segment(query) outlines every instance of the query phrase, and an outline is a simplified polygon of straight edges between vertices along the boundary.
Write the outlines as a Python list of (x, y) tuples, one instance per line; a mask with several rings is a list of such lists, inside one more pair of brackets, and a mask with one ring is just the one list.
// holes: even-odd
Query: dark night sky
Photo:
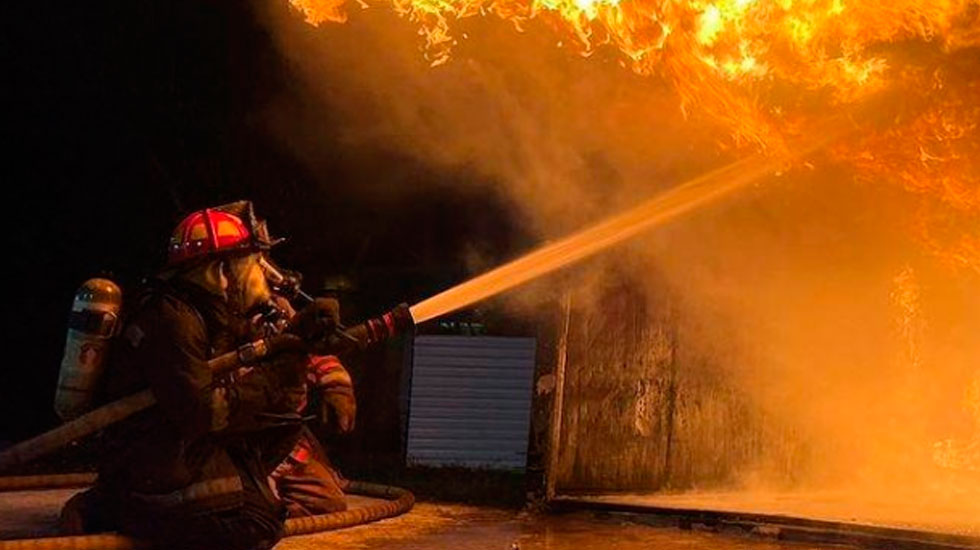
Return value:
[[(466, 275), (461, 259), (464, 248), (478, 242), (487, 256), (504, 258), (526, 243), (501, 200), (472, 188), (441, 185), (437, 194), (424, 183), (464, 181), (468, 174), (443, 174), (386, 151), (347, 151), (324, 136), (324, 151), (332, 151), (330, 174), (311, 174), (251, 114), (273, 99), (294, 94), (293, 79), (264, 28), (256, 23), (248, 1), (122, 1), (19, 5), (20, 13), (5, 18), (14, 28), (6, 34), (4, 175), (7, 233), (14, 240), (5, 265), (13, 267), (7, 292), (6, 337), (8, 359), (1, 370), (0, 441), (17, 441), (55, 423), (51, 405), (71, 295), (85, 278), (108, 270), (127, 288), (162, 262), (168, 232), (187, 211), (239, 198), (252, 198), (274, 232), (291, 238), (277, 255), (282, 264), (305, 272), (308, 289), (315, 291), (327, 274), (352, 274), (361, 287), (359, 309), (372, 310), (423, 297)], [(357, 193), (357, 184), (382, 172), (414, 191), (392, 201)]]

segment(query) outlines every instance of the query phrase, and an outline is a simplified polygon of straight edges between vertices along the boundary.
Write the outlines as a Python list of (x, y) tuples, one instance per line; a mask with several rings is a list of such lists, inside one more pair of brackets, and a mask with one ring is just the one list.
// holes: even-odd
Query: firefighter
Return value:
[[(268, 309), (274, 300), (261, 262), (274, 243), (246, 200), (193, 213), (179, 224), (170, 242), (168, 264), (129, 312), (118, 341), (110, 351), (101, 402), (107, 402), (150, 387), (159, 405), (125, 420), (106, 431), (97, 485), (69, 502), (63, 512), (63, 526), (84, 531), (112, 529), (170, 548), (192, 549), (265, 550), (281, 539), (287, 507), (268, 478), (290, 455), (304, 434), (301, 414), (311, 362), (305, 352), (282, 353), (253, 368), (243, 369), (227, 379), (216, 379), (207, 366), (207, 360), (249, 341), (252, 318)], [(309, 339), (340, 320), (336, 301), (319, 299), (288, 322), (285, 329)]]

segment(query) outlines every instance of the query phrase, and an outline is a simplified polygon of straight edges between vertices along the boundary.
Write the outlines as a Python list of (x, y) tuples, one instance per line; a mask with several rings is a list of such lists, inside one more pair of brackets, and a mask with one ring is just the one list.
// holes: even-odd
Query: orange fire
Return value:
[[(677, 90), (684, 113), (721, 120), (732, 131), (719, 145), (780, 148), (785, 131), (805, 129), (827, 113), (859, 102), (884, 89), (901, 93), (905, 109), (891, 120), (885, 130), (867, 133), (861, 142), (837, 147), (836, 158), (855, 164), (864, 178), (877, 182), (896, 182), (925, 198), (920, 232), (924, 243), (951, 264), (980, 274), (980, 77), (976, 61), (963, 63), (961, 57), (975, 58), (980, 44), (980, 2), (976, 0), (897, 0), (889, 3), (864, 0), (493, 0), (390, 0), (383, 6), (358, 0), (360, 8), (388, 7), (417, 25), (424, 42), (423, 51), (433, 66), (447, 62), (460, 37), (454, 31), (455, 21), (474, 16), (496, 16), (523, 30), (533, 19), (553, 29), (558, 45), (588, 56), (601, 49), (612, 49), (624, 65), (639, 74), (665, 80)], [(311, 24), (346, 21), (347, 0), (289, 0)]]

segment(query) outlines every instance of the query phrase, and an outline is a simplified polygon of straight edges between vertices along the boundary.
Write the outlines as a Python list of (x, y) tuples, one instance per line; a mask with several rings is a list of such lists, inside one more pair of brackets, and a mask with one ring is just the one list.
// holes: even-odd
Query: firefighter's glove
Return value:
[(340, 309), (337, 300), (330, 298), (318, 298), (313, 302), (297, 313), (290, 321), (289, 331), (302, 338), (312, 347), (314, 351), (321, 352), (327, 351), (335, 341), (338, 327), (340, 323)]
[(309, 380), (318, 390), (320, 401), (320, 419), (330, 430), (343, 434), (348, 433), (353, 430), (356, 417), (356, 402), (352, 379), (337, 357), (329, 355), (312, 357), (309, 375)]

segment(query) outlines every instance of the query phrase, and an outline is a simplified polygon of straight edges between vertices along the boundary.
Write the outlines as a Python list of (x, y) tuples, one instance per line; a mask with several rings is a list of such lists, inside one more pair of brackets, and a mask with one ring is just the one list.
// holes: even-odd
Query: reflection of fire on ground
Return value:
[[(543, 516), (515, 510), (445, 503), (421, 502), (408, 514), (366, 525), (308, 535), (288, 537), (275, 546), (283, 550), (318, 550), (324, 548), (341, 548), (357, 550), (411, 550), (442, 548), (483, 550), (489, 548), (532, 550), (577, 550), (583, 548), (611, 547), (621, 550), (637, 550), (655, 547), (662, 550), (686, 550), (693, 547), (707, 547), (719, 550), (791, 550), (799, 546), (767, 541), (751, 541), (712, 533), (686, 532), (671, 528), (658, 528), (626, 522), (621, 519), (598, 518), (588, 514), (564, 514), (556, 516)], [(8, 493), (0, 497), (5, 513), (0, 519), (0, 532), (4, 537), (54, 534), (61, 505), (74, 491), (44, 491), (36, 492)], [(352, 508), (362, 507), (367, 499), (353, 497), (350, 503)], [(811, 544), (806, 547), (815, 550), (832, 546), (818, 547)]]

